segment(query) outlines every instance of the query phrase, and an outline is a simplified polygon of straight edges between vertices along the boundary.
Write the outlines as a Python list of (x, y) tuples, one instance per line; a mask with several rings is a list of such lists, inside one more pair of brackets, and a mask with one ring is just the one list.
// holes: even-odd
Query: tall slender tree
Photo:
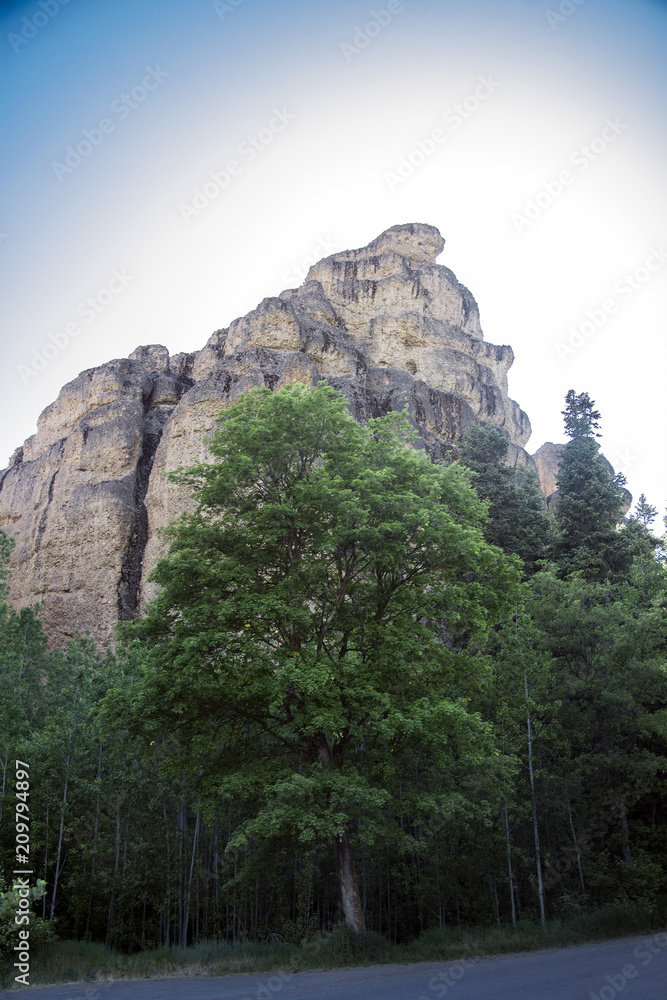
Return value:
[(625, 476), (616, 474), (601, 454), (597, 441), (600, 416), (587, 392), (578, 394), (569, 389), (563, 414), (566, 431), (570, 438), (563, 452), (557, 479), (558, 492), (555, 515), (559, 533), (553, 549), (553, 554), (561, 579), (575, 573), (587, 580), (600, 582), (627, 575), (634, 552), (626, 537), (617, 530), (626, 500)]
[(649, 503), (645, 495), (642, 492), (632, 514), (630, 515), (630, 519), (639, 522), (647, 531), (651, 529), (652, 525), (656, 518), (658, 513), (658, 509)]

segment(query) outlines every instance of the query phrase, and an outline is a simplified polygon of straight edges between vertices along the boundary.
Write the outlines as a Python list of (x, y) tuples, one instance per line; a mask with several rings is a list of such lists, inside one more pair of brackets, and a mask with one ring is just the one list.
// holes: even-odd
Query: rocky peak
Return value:
[(434, 265), (438, 256), (442, 253), (446, 242), (436, 227), (425, 224), (410, 223), (391, 227), (375, 239), (367, 247), (332, 255), (337, 258), (352, 260), (370, 256), (394, 253), (416, 264)]
[(278, 389), (294, 381), (312, 385), (324, 378), (347, 397), (351, 413), (360, 421), (405, 407), (419, 435), (417, 445), (442, 458), (452, 451), (471, 423), (483, 418), (504, 429), (511, 443), (511, 461), (532, 462), (523, 449), (531, 431), (528, 417), (507, 394), (507, 372), (513, 361), (512, 348), (485, 343), (474, 298), (449, 269), (435, 263), (445, 244), (437, 229), (418, 223), (391, 227), (363, 248), (333, 254), (312, 266), (303, 285), (262, 301), (254, 310), (214, 333), (199, 352), (171, 356), (163, 345), (141, 346), (127, 357), (84, 372), (65, 386), (39, 419), (38, 430), (0, 478), (0, 525), (16, 538), (10, 596), (17, 605), (39, 602), (47, 631), (57, 644), (86, 629), (103, 645), (111, 642), (116, 621), (134, 616), (152, 591), (146, 578), (165, 545), (157, 531), (189, 506), (184, 490), (166, 481), (163, 472), (208, 456), (207, 441), (219, 410), (255, 385)]

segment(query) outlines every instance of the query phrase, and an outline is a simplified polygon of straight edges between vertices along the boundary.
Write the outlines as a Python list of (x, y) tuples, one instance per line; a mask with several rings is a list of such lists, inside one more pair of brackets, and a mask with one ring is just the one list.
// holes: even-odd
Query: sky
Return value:
[(213, 332), (254, 308), (265, 297), (301, 283), (310, 262), (339, 250), (363, 246), (390, 226), (413, 221), (437, 225), (447, 243), (439, 262), (452, 269), (478, 300), (485, 340), (512, 346), (516, 360), (509, 376), (510, 394), (532, 419), (531, 453), (545, 441), (565, 441), (561, 412), (568, 389), (589, 393), (602, 415), (602, 448), (637, 498), (642, 491), (664, 515), (667, 481), (664, 457), (667, 287), (666, 83), (667, 2), (644, 0), (340, 0), (37, 0), (0, 3), (1, 134), (0, 253), (2, 305), (0, 387), (0, 467), (35, 428), (38, 415), (78, 373), (149, 344), (162, 343), (172, 352), (199, 350)]

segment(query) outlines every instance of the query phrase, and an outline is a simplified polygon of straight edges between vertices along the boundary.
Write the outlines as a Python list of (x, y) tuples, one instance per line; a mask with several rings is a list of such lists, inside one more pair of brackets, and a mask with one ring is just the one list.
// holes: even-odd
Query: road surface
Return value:
[[(597, 944), (458, 962), (382, 966), (295, 973), (156, 979), (20, 988), (30, 1000), (443, 1000), (615, 1000), (667, 1000), (667, 932)], [(0, 998), (17, 998), (16, 991), (0, 991)]]

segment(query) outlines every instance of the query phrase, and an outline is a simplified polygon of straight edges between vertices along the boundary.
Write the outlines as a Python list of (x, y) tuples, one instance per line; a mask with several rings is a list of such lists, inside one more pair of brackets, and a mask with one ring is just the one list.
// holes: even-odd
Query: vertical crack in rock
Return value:
[(148, 539), (148, 514), (145, 501), (155, 456), (162, 434), (162, 428), (156, 431), (145, 430), (142, 439), (141, 455), (136, 469), (132, 499), (134, 511), (134, 525), (123, 560), (118, 588), (118, 620), (131, 620), (139, 613), (140, 591), (144, 554)]
[(46, 504), (39, 521), (34, 550), (37, 554), (40, 550), (42, 542), (42, 538), (44, 534), (48, 517), (48, 511), (53, 499), (54, 485), (60, 469), (56, 469), (49, 482)]
[[(47, 524), (49, 508), (53, 499), (55, 481), (60, 471), (60, 465), (51, 477), (47, 492), (47, 501), (39, 521), (34, 550), (35, 554), (40, 551), (42, 540)], [(56, 458), (59, 462), (63, 455), (66, 439), (62, 438), (57, 444), (57, 451)]]

